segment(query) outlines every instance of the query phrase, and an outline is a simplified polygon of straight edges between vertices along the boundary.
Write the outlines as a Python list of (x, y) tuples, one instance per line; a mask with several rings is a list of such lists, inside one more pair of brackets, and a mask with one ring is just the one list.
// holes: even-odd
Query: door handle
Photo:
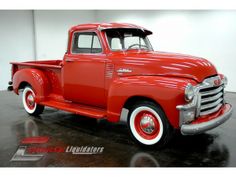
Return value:
[(65, 59), (66, 62), (74, 62), (74, 59), (66, 58), (68, 59)]

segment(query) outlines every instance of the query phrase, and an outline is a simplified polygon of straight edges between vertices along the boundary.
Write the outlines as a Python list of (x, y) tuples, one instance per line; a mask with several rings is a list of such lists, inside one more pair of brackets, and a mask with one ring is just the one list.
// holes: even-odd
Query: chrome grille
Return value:
[(215, 112), (219, 110), (223, 104), (224, 98), (224, 86), (222, 85), (213, 87), (205, 88), (200, 89), (199, 94), (200, 92), (200, 116), (202, 116), (210, 114)]

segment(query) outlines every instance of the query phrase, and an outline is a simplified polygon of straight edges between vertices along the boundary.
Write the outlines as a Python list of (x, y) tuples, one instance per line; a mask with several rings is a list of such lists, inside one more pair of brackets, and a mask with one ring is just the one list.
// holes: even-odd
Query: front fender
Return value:
[(50, 85), (48, 79), (44, 73), (41, 70), (28, 68), (26, 69), (22, 69), (16, 72), (13, 77), (13, 89), (16, 94), (19, 94), (19, 88), (21, 83), (26, 82), (32, 86), (35, 92), (36, 96), (36, 102), (40, 102), (44, 100), (45, 98), (49, 93), (50, 89)]
[(187, 83), (196, 84), (194, 80), (183, 78), (168, 77), (158, 76), (130, 76), (128, 77), (121, 77), (114, 80), (110, 87), (108, 95), (108, 120), (115, 122), (120, 120), (121, 111), (125, 104), (128, 99), (135, 96), (139, 96), (148, 98), (153, 100), (161, 106), (165, 113), (169, 121), (173, 127), (178, 128), (179, 124), (179, 113), (175, 106), (185, 103), (184, 96), (184, 90)]

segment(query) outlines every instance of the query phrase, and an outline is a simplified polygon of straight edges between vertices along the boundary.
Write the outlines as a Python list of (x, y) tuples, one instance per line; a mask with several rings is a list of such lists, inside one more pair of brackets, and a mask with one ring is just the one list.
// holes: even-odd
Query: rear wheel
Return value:
[(146, 102), (136, 104), (130, 111), (129, 116), (128, 123), (131, 134), (133, 137), (139, 144), (149, 146), (153, 146), (162, 147), (167, 144), (170, 140), (171, 139), (173, 130), (166, 117), (165, 114), (159, 106), (151, 102), (150, 102), (144, 101)]
[(22, 99), (23, 105), (25, 110), (29, 115), (36, 116), (40, 115), (43, 111), (44, 110), (44, 106), (40, 105), (35, 102), (35, 93), (31, 87), (30, 86), (26, 86), (23, 91), (22, 95)]

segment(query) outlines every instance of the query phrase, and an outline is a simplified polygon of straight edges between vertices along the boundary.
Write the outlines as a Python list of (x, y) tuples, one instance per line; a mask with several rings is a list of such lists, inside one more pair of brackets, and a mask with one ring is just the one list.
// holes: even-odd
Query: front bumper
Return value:
[(229, 119), (232, 114), (232, 107), (231, 105), (227, 103), (216, 113), (214, 114), (210, 117), (199, 119), (189, 124), (183, 124), (181, 127), (181, 133), (184, 135), (192, 135), (201, 133), (214, 128), (225, 122), (225, 121)]

